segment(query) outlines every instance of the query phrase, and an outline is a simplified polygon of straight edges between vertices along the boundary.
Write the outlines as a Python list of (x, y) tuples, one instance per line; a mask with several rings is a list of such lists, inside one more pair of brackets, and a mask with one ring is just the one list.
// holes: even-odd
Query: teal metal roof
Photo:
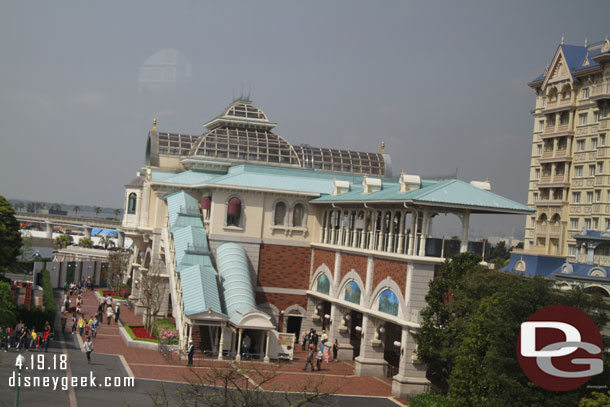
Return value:
[(163, 182), (183, 184), (189, 185), (202, 183), (219, 176), (218, 173), (211, 173), (202, 171), (194, 170), (188, 170), (174, 175), (163, 180)]
[(216, 253), (217, 255), (216, 260), (226, 307), (229, 318), (236, 323), (240, 322), (243, 315), (252, 310), (256, 309), (255, 296), (250, 275), (247, 256), (244, 248), (240, 245), (236, 243), (224, 243), (217, 248)]
[(174, 222), (171, 226), (169, 231), (173, 233), (177, 229), (189, 226), (198, 227), (203, 227), (203, 225), (200, 217), (191, 216), (187, 216), (180, 214), (175, 218)]
[(184, 311), (186, 315), (191, 315), (196, 314), (210, 310), (216, 313), (225, 315), (222, 309), (219, 293), (217, 274), (213, 267), (209, 266), (196, 265), (183, 269), (180, 273), (182, 288)]
[(209, 256), (209, 249), (207, 243), (206, 230), (202, 227), (198, 227), (188, 226), (175, 230), (173, 234), (176, 262), (177, 266), (181, 263), (187, 252), (197, 252), (197, 250), (192, 250), (200, 248), (205, 249), (198, 253), (203, 255), (203, 251), (208, 251)]
[(169, 178), (170, 178), (176, 175), (176, 173), (167, 172), (155, 170), (152, 170), (150, 176), (151, 180), (154, 181), (160, 181), (162, 182)]
[(179, 217), (192, 217), (199, 222), (196, 222), (192, 220), (187, 221), (184, 219), (181, 220), (183, 226), (198, 226), (203, 227), (201, 220), (201, 215), (199, 210), (198, 201), (193, 197), (183, 191), (180, 191), (169, 195), (164, 198), (167, 202), (170, 228), (174, 228)]
[(441, 181), (423, 181), (419, 189), (399, 193), (399, 183), (383, 183), (383, 190), (363, 195), (362, 185), (353, 186), (351, 191), (338, 195), (328, 195), (317, 198), (311, 202), (353, 202), (398, 201), (433, 204), (440, 206), (445, 205), (472, 208), (474, 212), (512, 212), (529, 213), (533, 210), (525, 205), (488, 191), (483, 190), (463, 181), (454, 179)]

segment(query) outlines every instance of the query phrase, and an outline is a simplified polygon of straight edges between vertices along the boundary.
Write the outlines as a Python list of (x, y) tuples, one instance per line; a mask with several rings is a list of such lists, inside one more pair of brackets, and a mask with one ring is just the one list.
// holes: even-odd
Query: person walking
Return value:
[(72, 324), (72, 334), (74, 334), (75, 333), (77, 328), (78, 320), (75, 313), (72, 316), (71, 320)]
[(320, 348), (323, 353), (324, 353), (325, 345), (328, 340), (328, 337), (325, 330), (324, 331), (323, 329), (321, 338), (320, 340), (321, 344), (321, 348)]
[(319, 351), (318, 351), (316, 360), (317, 368), (318, 371), (321, 371), (321, 366), (324, 355), (322, 350), (321, 350)]
[(193, 361), (194, 351), (195, 349), (192, 341), (189, 341), (189, 345), (187, 350), (188, 358), (188, 362), (187, 366), (189, 367), (193, 365)]
[(86, 337), (86, 341), (84, 344), (84, 349), (86, 353), (87, 357), (87, 360), (90, 365), (91, 362), (91, 356), (90, 358), (91, 352), (92, 352), (94, 347), (90, 337)]
[(85, 320), (82, 315), (80, 317), (79, 315), (78, 323), (79, 333), (82, 338), (84, 331), (84, 329), (86, 324)]
[(111, 305), (109, 305), (108, 304), (106, 313), (107, 317), (107, 324), (110, 325), (112, 318), (114, 313)]
[(338, 362), (337, 355), (338, 357), (338, 341), (336, 338), (333, 342), (332, 348), (333, 356), (333, 360), (334, 362)]
[(308, 336), (308, 332), (304, 331), (302, 335), (302, 350), (305, 351), (306, 349), (306, 345)]
[(32, 328), (30, 335), (30, 337), (29, 348), (33, 350), (37, 347), (37, 336), (38, 336), (36, 331), (35, 328)]
[(312, 372), (315, 370), (313, 362), (314, 356), (314, 351), (313, 344), (310, 344), (309, 347), (309, 352), (307, 357), (305, 366), (302, 371), (306, 371), (308, 365), (311, 365), (311, 370)]
[(48, 349), (50, 338), (51, 328), (49, 323), (48, 320), (45, 324), (43, 335), (43, 342), (45, 349), (45, 353), (48, 353)]
[(316, 330), (313, 330), (312, 338), (311, 343), (313, 344), (314, 348), (314, 350), (316, 350), (318, 345), (319, 337), (316, 332)]
[(95, 317), (92, 324), (92, 337), (95, 338), (96, 338), (98, 326), (99, 325), (99, 321), (98, 321), (97, 317)]
[(110, 294), (108, 294), (106, 298), (106, 307), (108, 308), (112, 308), (112, 298)]
[(118, 324), (120, 315), (120, 305), (118, 302), (115, 308), (115, 323)]

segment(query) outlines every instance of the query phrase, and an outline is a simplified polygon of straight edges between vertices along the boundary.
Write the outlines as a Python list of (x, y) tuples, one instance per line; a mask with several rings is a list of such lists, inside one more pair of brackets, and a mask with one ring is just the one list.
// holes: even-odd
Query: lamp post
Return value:
[(20, 385), (21, 369), (25, 359), (21, 354), (19, 354), (16, 359), (16, 365), (18, 368), (17, 379), (16, 388), (16, 392), (14, 402), (14, 407), (18, 407), (19, 405), (19, 397)]

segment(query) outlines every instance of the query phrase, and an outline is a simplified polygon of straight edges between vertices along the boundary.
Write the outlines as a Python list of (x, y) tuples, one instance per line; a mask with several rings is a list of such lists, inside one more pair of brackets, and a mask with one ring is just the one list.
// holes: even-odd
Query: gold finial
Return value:
[(381, 149), (380, 153), (382, 154), (386, 154), (385, 149), (385, 143), (383, 140), (381, 143)]
[(155, 118), (153, 118), (153, 122), (152, 131), (155, 132), (157, 131), (156, 125), (157, 123), (157, 119)]
[(565, 39), (564, 35), (562, 33), (561, 41), (561, 45), (564, 45)]

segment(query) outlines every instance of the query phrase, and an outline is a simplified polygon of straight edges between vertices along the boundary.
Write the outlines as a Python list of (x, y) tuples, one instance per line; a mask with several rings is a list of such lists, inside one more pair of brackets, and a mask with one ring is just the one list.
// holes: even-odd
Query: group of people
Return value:
[(50, 324), (47, 320), (42, 331), (37, 331), (34, 327), (28, 328), (21, 320), (14, 328), (7, 326), (0, 328), (0, 349), (4, 349), (4, 352), (8, 352), (12, 347), (18, 351), (24, 349), (27, 351), (42, 350), (43, 347), (47, 353), (51, 335), (51, 328)]
[[(317, 370), (320, 371), (324, 359), (328, 364), (331, 360), (331, 349), (332, 351), (332, 361), (337, 361), (338, 347), (338, 342), (336, 338), (333, 342), (332, 347), (327, 346), (328, 336), (325, 330), (322, 331), (322, 335), (318, 335), (315, 329), (311, 328), (309, 332), (304, 332), (302, 336), (302, 349), (304, 350), (308, 349), (308, 353), (305, 366), (302, 371), (307, 371), (307, 366), (311, 364), (311, 371), (315, 371), (314, 364), (314, 359), (315, 357)], [(318, 351), (318, 344), (320, 344), (320, 348)]]
[(75, 294), (81, 295), (87, 292), (87, 288), (93, 290), (93, 283), (90, 276), (85, 280), (81, 280), (76, 283), (73, 280), (71, 283), (65, 282), (63, 289), (65, 294), (69, 293), (69, 297)]

